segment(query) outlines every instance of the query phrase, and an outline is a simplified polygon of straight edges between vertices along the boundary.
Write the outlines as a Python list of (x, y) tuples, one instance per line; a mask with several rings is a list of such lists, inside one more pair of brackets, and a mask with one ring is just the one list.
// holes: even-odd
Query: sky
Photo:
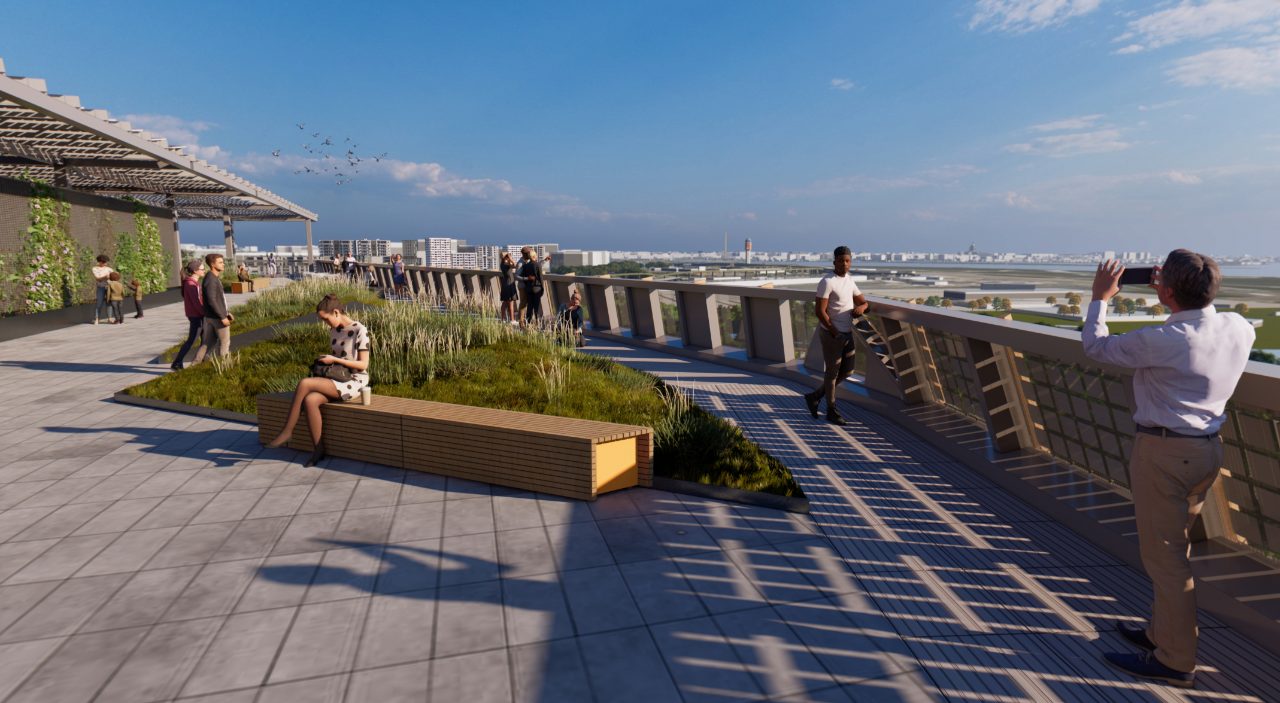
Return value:
[[(751, 237), (755, 250), (889, 250), (1067, 252), (1191, 248), (1218, 254), (1280, 254), (1280, 0), (922, 0), (911, 2), (754, 2), (742, 0), (400, 3), (302, 2), (135, 2), (120, 4), (51, 1), (7, 6), (0, 29), (0, 53), (9, 74), (46, 78), (51, 92), (79, 95), (86, 106), (105, 109), (318, 213), (315, 238), (414, 238), (449, 235), (476, 243), (556, 242), (577, 248), (716, 250)], [(263, 246), (303, 242), (300, 223), (241, 223), (236, 241)], [(183, 223), (184, 242), (220, 243), (221, 223)], [(353, 144), (360, 167), (335, 170)]]

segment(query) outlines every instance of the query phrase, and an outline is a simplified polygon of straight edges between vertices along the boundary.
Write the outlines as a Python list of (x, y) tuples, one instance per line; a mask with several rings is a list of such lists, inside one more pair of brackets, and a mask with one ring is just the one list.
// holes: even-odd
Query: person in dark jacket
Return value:
[[(221, 276), (225, 266), (224, 256), (217, 254), (210, 254), (205, 257), (205, 262), (208, 272), (201, 282), (203, 316), (202, 331), (202, 345), (197, 354), (197, 359), (203, 359), (208, 352), (216, 356), (228, 356), (230, 348), (230, 327), (235, 317), (227, 310)], [(213, 344), (216, 339), (218, 346), (214, 351)]]
[(575, 287), (570, 295), (569, 303), (560, 305), (557, 317), (557, 323), (562, 331), (567, 335), (572, 334), (575, 346), (580, 347), (585, 346), (585, 339), (583, 331), (584, 324), (583, 311), (581, 305), (581, 294)]
[[(184, 276), (182, 284), (184, 311), (189, 323), (188, 335), (170, 367), (175, 370), (183, 369), (186, 356), (200, 333), (203, 325), (204, 311), (200, 283), (205, 271), (204, 263), (198, 259), (192, 259), (184, 268)], [(198, 353), (194, 363), (202, 362), (205, 349), (203, 345)]]

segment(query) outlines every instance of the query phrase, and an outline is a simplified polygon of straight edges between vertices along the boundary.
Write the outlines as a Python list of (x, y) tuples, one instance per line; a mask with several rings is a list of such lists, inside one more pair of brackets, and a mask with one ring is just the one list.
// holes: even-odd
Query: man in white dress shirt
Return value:
[(1123, 266), (1112, 260), (1098, 265), (1083, 332), (1084, 351), (1092, 360), (1134, 369), (1135, 421), (1139, 428), (1133, 444), (1129, 470), (1143, 566), (1153, 583), (1154, 595), (1150, 624), (1144, 629), (1119, 626), (1121, 635), (1145, 651), (1141, 654), (1105, 654), (1108, 664), (1134, 675), (1183, 687), (1193, 686), (1198, 633), (1194, 582), (1190, 566), (1188, 532), (1220, 470), (1223, 453), (1219, 430), (1225, 419), (1225, 407), (1245, 369), (1255, 336), (1252, 326), (1238, 314), (1217, 312), (1213, 305), (1222, 277), (1213, 259), (1181, 248), (1170, 253), (1163, 266), (1155, 268), (1152, 286), (1172, 313), (1165, 324), (1110, 337), (1106, 325), (1106, 303), (1118, 293)]

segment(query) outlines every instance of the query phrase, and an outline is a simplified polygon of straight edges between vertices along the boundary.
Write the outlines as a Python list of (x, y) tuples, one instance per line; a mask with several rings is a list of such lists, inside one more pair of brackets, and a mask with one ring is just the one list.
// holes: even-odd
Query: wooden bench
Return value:
[(252, 292), (251, 289), (252, 284), (244, 282), (237, 281), (230, 283), (231, 290), (230, 292), (234, 294), (239, 294)]
[[(326, 451), (330, 455), (585, 500), (594, 500), (599, 494), (628, 487), (652, 485), (652, 429), (645, 427), (375, 395), (370, 404), (330, 402), (322, 406)], [(293, 397), (289, 392), (257, 396), (260, 442), (270, 442), (281, 430)], [(309, 452), (313, 448), (304, 412), (291, 438), (290, 448)]]

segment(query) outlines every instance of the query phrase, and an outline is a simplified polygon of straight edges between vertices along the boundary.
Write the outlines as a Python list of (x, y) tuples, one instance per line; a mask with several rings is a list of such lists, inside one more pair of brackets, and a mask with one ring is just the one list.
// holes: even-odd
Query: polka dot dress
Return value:
[[(360, 323), (353, 320), (352, 324), (331, 329), (331, 355), (343, 359), (357, 359), (359, 351), (368, 351), (370, 347), (370, 338), (366, 327)], [(367, 372), (353, 372), (352, 380), (347, 382), (333, 381), (337, 391), (344, 401), (351, 400), (359, 396), (361, 389), (369, 385), (370, 376)]]

